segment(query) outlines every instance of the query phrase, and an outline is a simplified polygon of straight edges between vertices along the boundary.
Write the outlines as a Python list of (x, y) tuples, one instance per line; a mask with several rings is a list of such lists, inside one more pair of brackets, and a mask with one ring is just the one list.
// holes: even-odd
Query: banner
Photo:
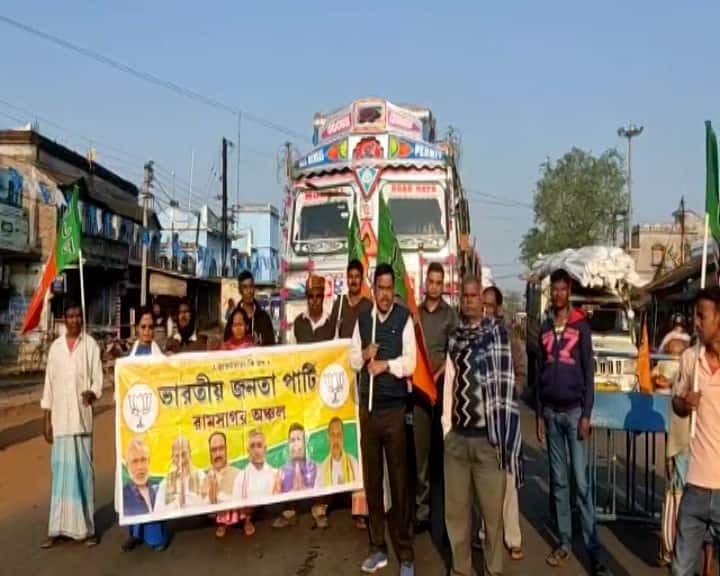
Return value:
[(317, 344), (244, 349), (235, 351), (191, 353), (166, 357), (151, 356), (123, 358), (116, 363), (116, 508), (122, 525), (202, 514), (362, 489), (358, 411), (354, 374), (349, 367), (349, 340), (339, 340)]

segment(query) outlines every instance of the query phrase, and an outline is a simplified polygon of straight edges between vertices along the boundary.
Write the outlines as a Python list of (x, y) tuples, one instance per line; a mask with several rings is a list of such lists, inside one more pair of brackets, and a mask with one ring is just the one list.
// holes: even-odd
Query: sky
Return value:
[[(633, 142), (633, 201), (635, 222), (666, 222), (684, 194), (689, 208), (702, 209), (704, 194), (704, 119), (720, 121), (720, 77), (716, 61), (720, 2), (704, 1), (681, 3), (662, 0), (466, 2), (257, 2), (165, 0), (85, 1), (8, 0), (1, 5), (0, 14), (244, 111), (240, 134), (240, 202), (280, 202), (283, 193), (277, 158), (284, 141), (291, 140), (298, 151), (309, 151), (314, 112), (337, 109), (360, 97), (377, 96), (431, 107), (441, 131), (452, 125), (462, 137), (461, 173), (471, 201), (471, 225), (484, 263), (490, 265), (501, 289), (522, 289), (518, 244), (532, 222), (531, 199), (542, 161), (559, 157), (576, 145), (597, 154), (612, 146), (625, 150), (616, 128), (631, 121), (645, 126), (644, 133)], [(83, 152), (92, 144), (99, 162), (140, 184), (144, 160), (156, 161), (160, 202), (171, 196), (186, 204), (192, 170), (194, 205), (207, 198), (216, 203), (221, 137), (237, 141), (238, 117), (123, 73), (0, 21), (0, 51), (5, 55), (0, 107), (0, 129), (36, 119), (43, 133)], [(231, 199), (235, 202), (237, 146), (230, 149)], [(476, 193), (496, 195), (526, 206), (497, 206)], [(284, 130), (267, 128), (268, 121)]]

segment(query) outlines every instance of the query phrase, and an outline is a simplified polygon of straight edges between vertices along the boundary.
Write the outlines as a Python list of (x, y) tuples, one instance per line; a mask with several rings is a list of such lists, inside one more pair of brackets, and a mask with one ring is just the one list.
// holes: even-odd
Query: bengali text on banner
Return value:
[(349, 340), (314, 344), (248, 349), (226, 352), (204, 352), (164, 357), (144, 356), (119, 360), (116, 365), (116, 435), (117, 441), (116, 506), (122, 525), (202, 514), (362, 489), (358, 412), (354, 375), (349, 366)]

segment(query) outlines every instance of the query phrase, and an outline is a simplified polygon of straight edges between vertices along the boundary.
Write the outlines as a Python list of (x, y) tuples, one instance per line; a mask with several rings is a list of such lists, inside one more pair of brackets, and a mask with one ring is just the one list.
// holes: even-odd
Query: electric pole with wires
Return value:
[(150, 197), (150, 192), (154, 177), (154, 165), (153, 161), (148, 161), (144, 166), (143, 199), (143, 222), (142, 245), (141, 289), (141, 306), (147, 305), (147, 277), (148, 255), (149, 242), (148, 219), (148, 205)]
[(228, 189), (227, 191), (228, 176), (227, 153), (228, 143), (227, 139), (223, 137), (222, 142), (222, 248), (221, 253), (222, 257), (221, 274), (223, 278), (227, 276), (227, 253), (228, 231)]

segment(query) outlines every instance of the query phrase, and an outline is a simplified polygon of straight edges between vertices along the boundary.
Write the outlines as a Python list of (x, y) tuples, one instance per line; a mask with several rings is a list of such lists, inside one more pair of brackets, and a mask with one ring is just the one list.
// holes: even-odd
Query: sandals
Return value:
[(271, 528), (278, 529), (282, 529), (293, 526), (297, 525), (297, 515), (292, 515), (287, 517), (284, 515), (279, 516), (273, 523)]
[(48, 549), (52, 548), (56, 545), (61, 541), (61, 537), (50, 537), (41, 543), (40, 548), (43, 549)]
[(552, 567), (559, 567), (563, 565), (568, 559), (570, 555), (569, 551), (561, 547), (554, 550), (547, 556), (546, 561), (547, 564)]
[(83, 543), (85, 547), (90, 548), (96, 547), (99, 543), (97, 536), (93, 535), (90, 536), (83, 540)]
[(328, 528), (329, 524), (327, 515), (321, 515), (313, 518), (313, 529), (319, 529), (324, 530)]
[(513, 547), (509, 549), (509, 553), (510, 557), (513, 561), (519, 561), (523, 559), (524, 558), (524, 554), (522, 548), (518, 547)]

